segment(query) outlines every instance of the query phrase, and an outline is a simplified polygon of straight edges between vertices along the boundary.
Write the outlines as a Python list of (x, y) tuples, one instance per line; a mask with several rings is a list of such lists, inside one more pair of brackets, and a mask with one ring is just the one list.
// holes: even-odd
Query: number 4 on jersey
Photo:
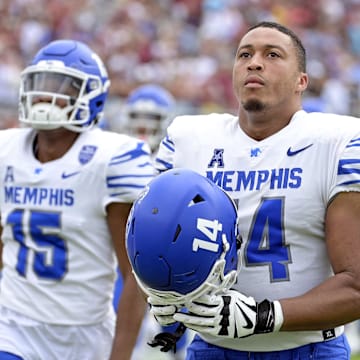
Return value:
[(284, 198), (281, 197), (277, 198), (263, 198), (255, 214), (249, 234), (249, 238), (245, 248), (245, 262), (247, 266), (269, 266), (270, 282), (289, 281), (289, 273), (288, 264), (291, 263), (291, 255), (289, 245), (286, 244), (284, 230)]

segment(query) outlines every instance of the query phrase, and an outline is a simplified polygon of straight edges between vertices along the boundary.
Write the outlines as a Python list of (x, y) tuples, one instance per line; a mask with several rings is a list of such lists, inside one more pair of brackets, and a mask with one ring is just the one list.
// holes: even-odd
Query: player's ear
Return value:
[(309, 82), (308, 76), (306, 73), (302, 72), (300, 72), (298, 78), (296, 86), (296, 90), (301, 93), (303, 93), (306, 89), (308, 85), (308, 80)]

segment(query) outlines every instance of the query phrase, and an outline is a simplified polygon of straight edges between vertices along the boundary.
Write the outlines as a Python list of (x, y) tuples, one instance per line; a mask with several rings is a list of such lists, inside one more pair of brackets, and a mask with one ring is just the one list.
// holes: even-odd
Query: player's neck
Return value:
[(45, 131), (38, 131), (38, 132), (34, 140), (33, 149), (35, 157), (41, 162), (43, 163), (55, 160), (60, 158), (69, 150), (76, 140), (80, 133), (73, 132), (63, 129), (55, 129), (57, 130)]
[(289, 124), (294, 114), (297, 110), (293, 110), (286, 113), (277, 114), (276, 112), (267, 111), (255, 112), (246, 112), (242, 107), (239, 111), (239, 124), (242, 130), (250, 137), (258, 141), (265, 139), (278, 132)]

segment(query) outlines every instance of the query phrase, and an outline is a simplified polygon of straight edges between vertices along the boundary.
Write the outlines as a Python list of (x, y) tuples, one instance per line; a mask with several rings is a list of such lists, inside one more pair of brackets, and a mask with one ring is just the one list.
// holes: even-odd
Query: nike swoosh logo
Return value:
[[(251, 320), (242, 308), (238, 305), (237, 305), (243, 316), (245, 320), (246, 324), (246, 325), (242, 327), (245, 329), (252, 329), (254, 326), (253, 322)], [(254, 311), (254, 309), (247, 304), (242, 301), (243, 304), (247, 306)]]
[(291, 150), (291, 147), (288, 148), (287, 153), (288, 156), (292, 156), (296, 155), (301, 152), (311, 147), (312, 146), (314, 145), (312, 144), (310, 144), (302, 148), (295, 150)]
[(65, 179), (76, 175), (81, 172), (79, 171), (74, 171), (76, 172), (67, 173), (63, 172), (62, 174), (62, 178)]

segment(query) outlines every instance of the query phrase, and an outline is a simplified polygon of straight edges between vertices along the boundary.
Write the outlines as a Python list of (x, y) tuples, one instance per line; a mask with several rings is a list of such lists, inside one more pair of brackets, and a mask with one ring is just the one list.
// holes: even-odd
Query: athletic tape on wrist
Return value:
[(275, 332), (280, 331), (280, 329), (282, 325), (284, 320), (283, 313), (281, 305), (279, 301), (275, 301), (273, 302), (274, 308), (274, 318), (275, 322), (274, 323), (274, 327), (273, 331)]

